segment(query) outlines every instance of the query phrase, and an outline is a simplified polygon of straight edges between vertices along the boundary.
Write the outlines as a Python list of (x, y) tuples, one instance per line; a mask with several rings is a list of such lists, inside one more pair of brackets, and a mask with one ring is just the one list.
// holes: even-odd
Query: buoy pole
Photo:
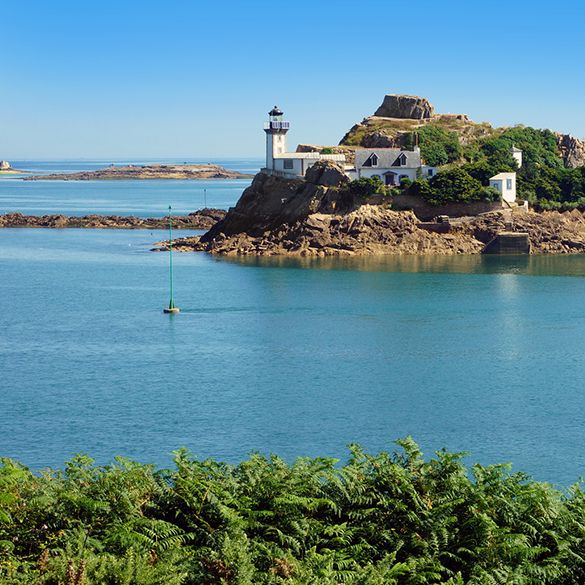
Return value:
[(180, 309), (174, 305), (173, 292), (173, 273), (172, 250), (172, 224), (171, 207), (169, 204), (169, 271), (170, 297), (169, 306), (163, 309), (164, 312), (172, 314), (180, 312)]

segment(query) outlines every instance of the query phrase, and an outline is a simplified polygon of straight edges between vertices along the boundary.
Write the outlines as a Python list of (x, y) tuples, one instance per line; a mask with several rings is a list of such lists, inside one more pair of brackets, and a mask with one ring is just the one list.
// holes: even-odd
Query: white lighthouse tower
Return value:
[(284, 114), (277, 106), (275, 106), (269, 113), (269, 120), (264, 123), (264, 130), (266, 133), (266, 168), (271, 171), (275, 169), (275, 164), (274, 159), (279, 155), (286, 153), (286, 135), (290, 127), (290, 123), (283, 120)]

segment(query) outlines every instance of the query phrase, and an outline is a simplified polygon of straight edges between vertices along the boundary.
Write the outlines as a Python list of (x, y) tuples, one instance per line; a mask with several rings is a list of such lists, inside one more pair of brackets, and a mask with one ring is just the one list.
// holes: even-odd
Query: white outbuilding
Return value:
[(501, 195), (502, 201), (509, 203), (516, 203), (516, 172), (503, 172), (494, 176), (489, 179), (489, 185), (499, 191)]

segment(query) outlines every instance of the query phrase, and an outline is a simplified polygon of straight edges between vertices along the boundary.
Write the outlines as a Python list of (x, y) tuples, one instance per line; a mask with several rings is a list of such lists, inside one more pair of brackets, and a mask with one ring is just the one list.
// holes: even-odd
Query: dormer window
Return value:
[(407, 158), (405, 154), (403, 153), (402, 152), (394, 162), (392, 166), (406, 166), (407, 162)]
[(363, 164), (364, 167), (377, 167), (379, 158), (375, 153), (372, 153), (368, 158)]

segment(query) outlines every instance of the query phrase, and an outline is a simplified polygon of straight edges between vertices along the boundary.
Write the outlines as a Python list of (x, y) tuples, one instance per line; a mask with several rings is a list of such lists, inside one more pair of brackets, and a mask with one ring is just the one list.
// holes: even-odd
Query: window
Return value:
[(406, 166), (407, 162), (407, 157), (402, 153), (403, 154), (399, 155), (392, 165), (393, 167), (400, 166)]
[(428, 177), (432, 177), (434, 173), (433, 169), (428, 169), (427, 171), (427, 175)]
[(508, 178), (506, 182), (506, 186), (507, 190), (512, 190), (513, 186), (512, 185), (513, 182), (512, 179)]
[(293, 169), (293, 160), (291, 159), (284, 159), (284, 163), (283, 165), (284, 169), (291, 170)]
[(374, 167), (378, 166), (378, 156), (374, 153), (372, 153), (364, 163), (363, 166), (366, 167)]

